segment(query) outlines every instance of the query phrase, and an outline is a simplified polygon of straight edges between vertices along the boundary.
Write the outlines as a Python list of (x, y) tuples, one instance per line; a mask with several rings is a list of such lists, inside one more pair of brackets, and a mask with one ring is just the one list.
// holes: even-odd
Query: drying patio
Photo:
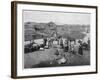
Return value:
[(46, 49), (41, 51), (37, 51), (25, 54), (24, 55), (24, 68), (33, 68), (46, 67), (50, 67), (65, 66), (75, 66), (86, 65), (90, 65), (90, 52), (86, 50), (83, 51), (83, 55), (82, 56), (78, 54), (74, 54), (66, 52), (62, 53), (66, 55), (65, 56), (66, 62), (63, 64), (58, 64), (57, 60), (56, 60), (58, 56), (56, 55), (55, 54), (57, 50), (56, 48), (49, 48), (51, 49)]

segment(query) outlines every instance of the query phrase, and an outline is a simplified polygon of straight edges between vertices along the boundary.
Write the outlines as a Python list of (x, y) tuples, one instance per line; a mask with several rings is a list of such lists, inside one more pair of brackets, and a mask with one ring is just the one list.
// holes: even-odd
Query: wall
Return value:
[[(11, 0), (0, 0), (0, 80), (14, 80), (10, 78), (11, 58), (11, 7), (10, 9), (11, 5)], [(33, 78), (35, 79), (31, 78), (27, 80), (100, 80), (100, 70), (99, 68), (99, 72), (98, 74), (84, 75), (67, 76), (53, 77), (37, 78)], [(57, 3), (72, 4), (87, 5), (98, 5), (100, 7), (99, 4), (100, 6), (100, 1), (98, 0), (30, 0), (32, 1), (49, 2), (53, 3)], [(98, 39), (99, 43), (98, 41), (98, 48), (100, 45), (100, 36)], [(98, 64), (98, 67), (100, 67), (100, 64)], [(100, 16), (97, 17), (100, 19)], [(100, 35), (100, 32), (97, 33)], [(100, 57), (100, 55), (97, 56)], [(99, 62), (100, 60), (100, 59), (98, 60)], [(98, 9), (100, 10), (100, 8)], [(100, 13), (100, 11), (98, 12)], [(99, 23), (98, 27), (99, 25), (100, 25)], [(99, 31), (99, 27), (98, 28)], [(24, 80), (23, 78), (22, 80)]]

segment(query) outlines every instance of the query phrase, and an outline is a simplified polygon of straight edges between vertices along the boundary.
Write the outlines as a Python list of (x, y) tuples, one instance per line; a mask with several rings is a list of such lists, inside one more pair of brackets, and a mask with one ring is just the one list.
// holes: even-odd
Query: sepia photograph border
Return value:
[[(98, 56), (97, 52), (98, 46), (97, 48), (98, 40), (97, 42), (98, 38), (98, 31), (97, 33), (98, 28), (97, 30), (98, 24), (98, 16), (97, 11), (98, 13), (98, 7), (96, 6), (82, 5), (77, 5), (69, 4), (65, 4), (51, 3), (46, 3), (36, 2), (32, 2), (18, 1), (12, 1), (11, 4), (11, 78), (17, 79), (20, 78), (28, 78), (43, 77), (58, 76), (74, 75), (91, 74), (96, 74), (98, 71), (98, 66), (97, 68), (98, 64)], [(32, 75), (22, 76), (18, 76), (18, 70), (17, 72), (18, 67), (17, 62), (18, 57), (17, 59), (18, 55), (17, 57), (18, 53), (17, 44), (18, 46), (17, 40), (18, 36), (17, 38), (17, 24), (18, 26), (17, 21), (17, 17), (18, 19), (17, 12), (17, 6), (18, 4), (22, 4), (31, 5), (29, 4), (34, 5), (38, 5), (53, 6), (65, 7), (69, 7), (84, 8), (95, 9), (96, 11), (96, 16), (95, 14), (96, 18), (95, 16), (96, 26), (95, 24), (96, 29), (95, 27), (96, 31), (95, 30), (96, 34), (95, 37), (96, 35), (96, 41), (95, 39), (96, 43), (95, 41), (96, 47), (95, 45), (96, 51), (95, 50), (96, 56), (95, 60), (96, 58), (96, 65), (95, 63), (96, 68), (95, 66), (95, 71), (83, 72), (72, 73), (68, 73), (54, 74), (48, 74), (42, 75), (44, 74), (38, 75)]]

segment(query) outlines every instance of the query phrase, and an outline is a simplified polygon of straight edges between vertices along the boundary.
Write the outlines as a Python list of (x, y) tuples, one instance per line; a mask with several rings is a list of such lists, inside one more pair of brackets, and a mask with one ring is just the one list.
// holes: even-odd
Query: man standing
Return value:
[(46, 46), (47, 40), (47, 38), (44, 38), (44, 46)]
[(82, 43), (80, 43), (79, 49), (78, 53), (81, 55), (83, 55), (83, 52)]
[(61, 36), (60, 41), (60, 45), (62, 49), (63, 47), (63, 41)]

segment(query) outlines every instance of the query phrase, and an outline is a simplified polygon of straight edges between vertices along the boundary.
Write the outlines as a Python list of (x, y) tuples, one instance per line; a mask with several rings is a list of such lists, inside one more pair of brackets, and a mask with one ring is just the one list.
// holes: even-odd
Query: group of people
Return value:
[(71, 41), (70, 39), (69, 41), (65, 41), (65, 45), (64, 43), (63, 46), (62, 46), (65, 52), (69, 52), (70, 53), (83, 55), (83, 46), (81, 41), (75, 42), (77, 41), (73, 40)]
[[(48, 48), (54, 48), (56, 50), (54, 54), (56, 55), (56, 58), (55, 59), (58, 64), (65, 64), (67, 62), (68, 63), (71, 61), (67, 60), (66, 55), (67, 57), (67, 53), (72, 54), (70, 53), (74, 54), (78, 54), (83, 55), (83, 47), (82, 42), (80, 39), (79, 41), (75, 40), (68, 40), (63, 38), (55, 39), (51, 38), (53, 39), (48, 38), (44, 38), (43, 44), (44, 46), (48, 46)], [(52, 63), (51, 61), (50, 65)]]
[(48, 46), (49, 48), (53, 46), (51, 45), (55, 45), (54, 44), (61, 46), (59, 47), (62, 48), (65, 52), (69, 52), (70, 53), (83, 55), (83, 46), (84, 42), (83, 44), (82, 40), (75, 40), (75, 39), (73, 40), (69, 40), (61, 38), (57, 39), (55, 39), (45, 38), (44, 40), (44, 44), (43, 42), (44, 46)]

